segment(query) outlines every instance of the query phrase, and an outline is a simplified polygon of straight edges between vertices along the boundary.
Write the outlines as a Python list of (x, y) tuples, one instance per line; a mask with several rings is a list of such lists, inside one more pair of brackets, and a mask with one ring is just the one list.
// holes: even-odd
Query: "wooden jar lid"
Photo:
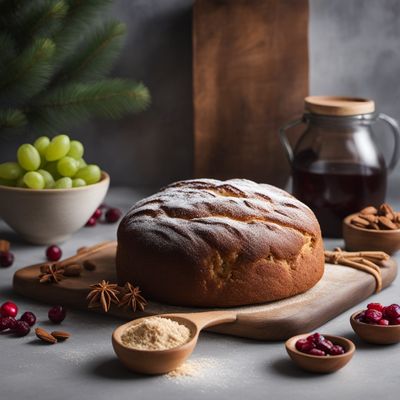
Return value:
[(375, 111), (375, 104), (373, 100), (362, 98), (345, 97), (335, 96), (309, 96), (305, 98), (305, 109), (314, 114), (336, 116), (350, 116), (371, 113)]

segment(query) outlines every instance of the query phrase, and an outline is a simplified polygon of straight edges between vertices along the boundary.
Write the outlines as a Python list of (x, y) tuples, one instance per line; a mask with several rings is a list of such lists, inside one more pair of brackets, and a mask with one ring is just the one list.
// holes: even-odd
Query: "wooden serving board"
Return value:
[[(225, 324), (210, 328), (214, 332), (262, 340), (282, 340), (297, 334), (314, 330), (329, 320), (362, 301), (374, 293), (375, 287), (375, 281), (372, 275), (347, 267), (336, 265), (326, 264), (324, 276), (318, 284), (307, 292), (287, 299), (255, 306), (246, 306), (228, 309), (237, 311), (237, 320), (233, 323)], [(89, 291), (89, 285), (95, 284), (104, 279), (116, 283), (115, 264), (115, 254), (116, 246), (106, 248), (89, 257), (98, 265), (95, 271), (83, 271), (82, 276), (77, 278), (66, 278), (57, 284), (40, 284), (38, 278), (41, 266), (35, 265), (26, 267), (19, 270), (15, 273), (13, 283), (15, 291), (20, 294), (45, 303), (58, 304), (80, 309), (87, 309), (87, 302), (86, 297)], [(211, 309), (198, 309), (179, 307), (150, 302), (146, 308), (145, 313), (133, 313), (115, 306), (111, 307), (109, 314), (126, 319), (133, 319), (144, 315), (165, 313), (207, 311)], [(395, 279), (397, 272), (397, 264), (391, 259), (382, 266), (383, 287), (387, 287)], [(101, 313), (102, 309), (90, 309)]]
[[(193, 9), (193, 80), (195, 171), (197, 177), (211, 176), (215, 178), (224, 179), (244, 177), (259, 182), (265, 182), (284, 187), (289, 176), (289, 167), (277, 133), (280, 127), (303, 113), (304, 97), (308, 95), (308, 29), (309, 9), (308, 0), (285, 1), (279, 0), (196, 0)], [(290, 133), (296, 137), (296, 129)]]

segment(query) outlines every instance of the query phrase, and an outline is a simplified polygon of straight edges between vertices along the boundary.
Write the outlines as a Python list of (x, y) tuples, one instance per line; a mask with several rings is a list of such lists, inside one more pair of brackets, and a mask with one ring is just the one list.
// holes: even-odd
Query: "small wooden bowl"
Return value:
[(344, 354), (333, 356), (316, 356), (303, 353), (297, 350), (295, 346), (296, 342), (300, 339), (304, 339), (310, 335), (310, 332), (292, 337), (286, 341), (285, 345), (287, 352), (292, 360), (301, 368), (308, 371), (316, 373), (332, 373), (344, 367), (351, 359), (355, 351), (355, 346), (353, 342), (343, 337), (322, 334), (323, 336), (334, 343), (343, 347), (345, 351)]
[(394, 344), (400, 342), (400, 325), (393, 325), (385, 326), (369, 324), (361, 322), (356, 319), (356, 316), (364, 310), (360, 310), (351, 315), (350, 320), (351, 325), (355, 333), (363, 340), (370, 343), (377, 344)]
[(360, 228), (351, 224), (350, 222), (353, 217), (358, 214), (351, 214), (344, 219), (342, 224), (343, 236), (346, 249), (350, 251), (361, 251), (367, 249), (371, 251), (383, 251), (390, 255), (391, 255), (400, 249), (400, 229), (392, 230), (375, 230)]

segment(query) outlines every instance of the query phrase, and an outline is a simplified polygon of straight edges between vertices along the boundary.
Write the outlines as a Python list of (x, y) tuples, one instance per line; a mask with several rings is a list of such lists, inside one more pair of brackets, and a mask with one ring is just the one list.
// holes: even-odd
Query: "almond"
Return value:
[(57, 339), (45, 330), (39, 327), (35, 329), (35, 333), (38, 338), (43, 341), (50, 344), (54, 344), (57, 343)]
[(364, 219), (370, 223), (374, 223), (377, 222), (377, 216), (370, 214), (361, 214), (359, 215), (358, 216), (358, 217)]
[(390, 230), (397, 229), (397, 226), (388, 218), (384, 216), (379, 216), (378, 219), (380, 226), (384, 228), (382, 229), (388, 229)]
[(360, 211), (360, 214), (369, 214), (376, 215), (378, 211), (375, 207), (371, 206), (369, 206), (365, 208)]
[(371, 222), (369, 226), (370, 229), (379, 230), (380, 230), (380, 229), (379, 225), (375, 222)]
[(77, 249), (77, 254), (79, 254), (86, 251), (87, 247), (81, 247)]
[(362, 227), (367, 227), (369, 224), (369, 222), (364, 219), (359, 217), (360, 216), (356, 216), (352, 218), (351, 223), (355, 225), (358, 225)]
[(76, 277), (81, 275), (82, 269), (81, 265), (79, 264), (71, 264), (64, 267), (64, 275), (70, 277)]
[(66, 340), (71, 336), (68, 332), (62, 331), (53, 331), (52, 333), (51, 331), (51, 336), (52, 336), (58, 340), (58, 341), (62, 341)]
[(89, 260), (85, 260), (83, 264), (84, 268), (89, 271), (93, 271), (96, 270), (97, 266), (93, 261)]
[(389, 204), (385, 203), (380, 206), (378, 211), (379, 215), (385, 216), (391, 220), (393, 219), (395, 213), (393, 209)]
[(0, 240), (0, 252), (5, 252), (5, 253), (9, 252), (10, 248), (10, 242), (6, 240)]

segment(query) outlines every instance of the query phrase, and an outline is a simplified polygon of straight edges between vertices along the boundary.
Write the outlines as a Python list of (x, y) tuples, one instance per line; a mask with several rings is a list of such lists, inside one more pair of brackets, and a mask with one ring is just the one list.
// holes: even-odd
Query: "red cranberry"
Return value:
[(378, 303), (370, 303), (367, 305), (367, 309), (372, 309), (382, 312), (384, 308), (384, 306), (382, 304)]
[(48, 312), (48, 317), (52, 322), (56, 323), (60, 323), (65, 319), (66, 315), (66, 310), (63, 306), (59, 305), (52, 307)]
[(392, 304), (392, 305), (385, 307), (384, 306), (383, 313), (384, 317), (387, 319), (391, 320), (400, 317), (400, 306), (397, 304)]
[(374, 324), (379, 322), (382, 318), (382, 312), (378, 311), (374, 309), (370, 309), (365, 312), (365, 321), (368, 323)]
[(18, 320), (20, 321), (16, 321), (16, 323), (13, 329), (13, 333), (18, 336), (23, 337), (21, 336), (25, 336), (30, 332), (30, 328), (29, 324), (24, 321)]
[(365, 322), (365, 318), (366, 310), (365, 310), (361, 312), (356, 316), (356, 319), (361, 322)]
[(85, 226), (88, 227), (94, 227), (96, 225), (97, 221), (97, 219), (96, 218), (92, 216), (91, 219), (90, 217), (88, 221), (87, 221)]
[(14, 260), (14, 254), (8, 251), (6, 252), (0, 252), (0, 266), (3, 267), (9, 267), (13, 264)]
[(390, 321), (390, 325), (400, 325), (400, 317), (395, 318), (397, 319), (391, 319)]
[(13, 330), (16, 324), (17, 320), (15, 318), (11, 317), (3, 317), (6, 319), (6, 323), (8, 327), (8, 329)]
[(316, 356), (324, 356), (327, 354), (324, 351), (316, 348), (311, 349), (308, 353), (308, 354)]
[(333, 344), (330, 340), (326, 339), (325, 339), (317, 343), (316, 347), (320, 350), (324, 351), (325, 353), (329, 353), (331, 349), (334, 345)]
[(97, 220), (101, 217), (103, 213), (101, 208), (97, 208), (94, 213), (93, 212), (92, 218), (95, 218)]
[(16, 317), (16, 316), (18, 312), (18, 308), (16, 304), (12, 302), (8, 301), (4, 303), (3, 304), (0, 309), (0, 315), (4, 317)]
[(4, 331), (5, 330), (9, 329), (8, 326), (8, 321), (7, 319), (11, 317), (0, 317), (0, 332)]
[(59, 261), (62, 255), (62, 251), (60, 247), (56, 245), (52, 245), (47, 248), (46, 253), (47, 259), (50, 261)]
[(111, 208), (106, 212), (105, 216), (108, 223), (114, 223), (118, 221), (121, 217), (122, 214), (120, 210), (116, 208)]
[(381, 319), (378, 323), (378, 325), (386, 326), (389, 325), (389, 320), (385, 319)]
[(322, 335), (317, 332), (307, 337), (307, 340), (316, 344), (324, 340), (325, 339)]
[(299, 339), (295, 344), (295, 346), (297, 350), (302, 351), (303, 346), (305, 346), (309, 344), (310, 343), (306, 340), (308, 339)]
[(26, 311), (28, 312), (24, 312), (20, 319), (21, 320), (25, 322), (30, 326), (33, 326), (36, 322), (36, 317), (32, 312)]
[(335, 345), (330, 349), (329, 354), (335, 356), (333, 355), (337, 355), (344, 354), (345, 352), (343, 347), (339, 345)]
[(296, 342), (295, 346), (297, 350), (303, 353), (309, 353), (314, 347), (315, 349), (315, 344), (307, 339), (300, 339)]

